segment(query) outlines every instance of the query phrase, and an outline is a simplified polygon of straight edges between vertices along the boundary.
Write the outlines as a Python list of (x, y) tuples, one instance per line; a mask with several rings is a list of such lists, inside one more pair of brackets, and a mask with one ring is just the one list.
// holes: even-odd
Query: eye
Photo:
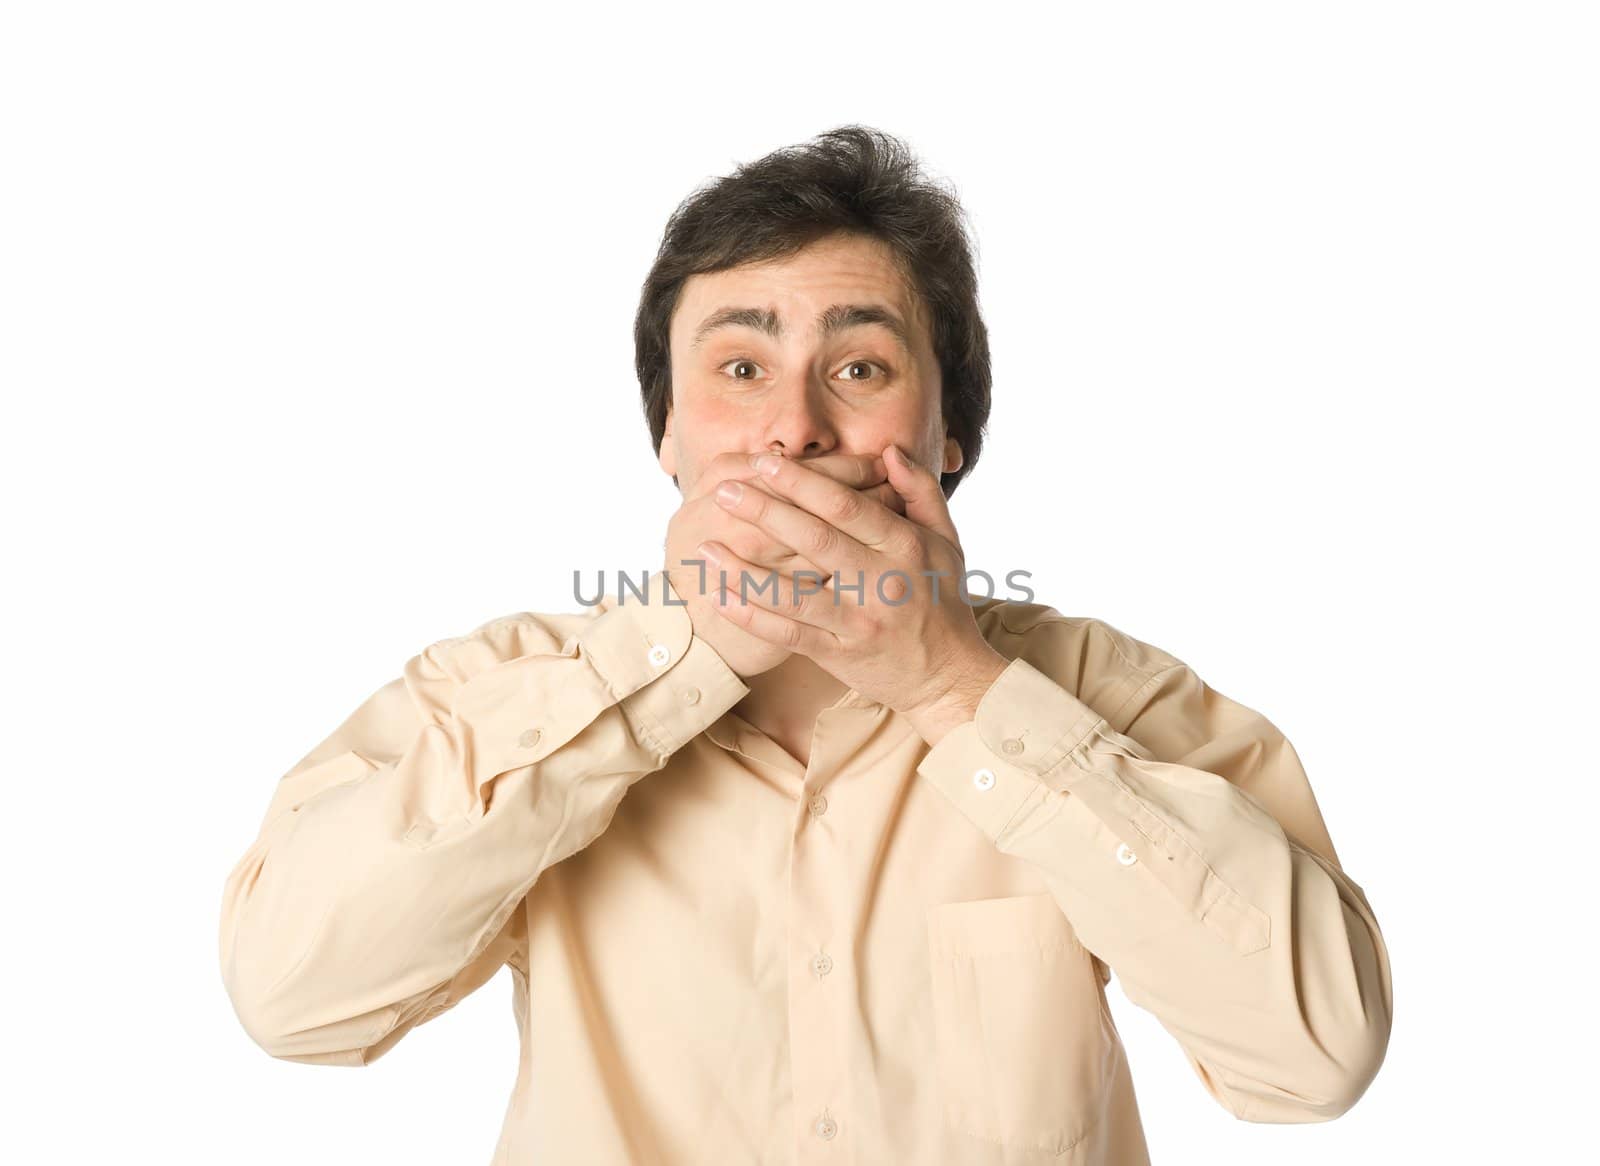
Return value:
[(887, 371), (880, 365), (873, 361), (865, 360), (855, 360), (842, 367), (841, 372), (843, 379), (858, 382), (883, 379)]
[(752, 380), (757, 379), (760, 367), (756, 362), (745, 358), (739, 358), (726, 363), (719, 369), (736, 380)]

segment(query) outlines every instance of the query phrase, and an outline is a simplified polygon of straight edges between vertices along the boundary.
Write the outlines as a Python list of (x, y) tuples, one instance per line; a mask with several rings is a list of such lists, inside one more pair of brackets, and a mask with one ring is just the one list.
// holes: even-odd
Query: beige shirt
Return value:
[(1342, 871), (1297, 754), (1267, 719), (1211, 690), (1183, 663), (1106, 625), (1036, 604), (984, 599), (973, 608), (988, 642), (1013, 662), (986, 693), (975, 717), (929, 747), (901, 715), (851, 690), (818, 716), (806, 767), (731, 709), (750, 690), (703, 639), (659, 571), (645, 603), (632, 594), (574, 614), (513, 614), (426, 648), (279, 781), (258, 837), (227, 878), (219, 931), (222, 976), (245, 1031), (272, 1056), (313, 1064), (366, 1065), (509, 965), (521, 1056), (494, 1164), (760, 1164), (1132, 1166), (1149, 1161), (1127, 1062), (1104, 995), (1110, 974), (1179, 1041), (1203, 1086), (1229, 1112), (1251, 1121), (1308, 1122), (1337, 1117), (1360, 1097), (1385, 1057), (1392, 1003), (1387, 951), (1363, 890)]

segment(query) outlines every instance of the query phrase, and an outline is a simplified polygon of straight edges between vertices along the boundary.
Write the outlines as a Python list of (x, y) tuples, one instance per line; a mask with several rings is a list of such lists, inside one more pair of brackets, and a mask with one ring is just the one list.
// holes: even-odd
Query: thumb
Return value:
[(886, 448), (883, 456), (889, 483), (905, 500), (906, 518), (939, 534), (959, 548), (959, 538), (950, 517), (947, 504), (939, 478), (928, 469), (915, 462), (897, 445), (892, 444)]

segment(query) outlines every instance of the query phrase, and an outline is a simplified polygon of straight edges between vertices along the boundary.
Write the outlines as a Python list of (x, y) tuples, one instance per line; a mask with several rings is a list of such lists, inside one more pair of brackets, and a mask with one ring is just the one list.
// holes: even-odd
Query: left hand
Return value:
[[(795, 549), (827, 575), (825, 580), (785, 574), (752, 565), (718, 542), (702, 543), (696, 552), (712, 560), (708, 576), (714, 585), (725, 571), (729, 588), (714, 590), (714, 609), (755, 636), (804, 655), (856, 691), (910, 717), (929, 742), (974, 714), (978, 701), (1010, 661), (986, 642), (964, 593), (964, 557), (938, 477), (927, 468), (907, 462), (894, 445), (882, 453), (889, 483), (905, 501), (905, 517), (791, 458), (756, 454), (768, 491), (745, 488), (737, 501), (719, 501), (727, 510)], [(751, 580), (740, 598), (740, 571), (749, 571)]]

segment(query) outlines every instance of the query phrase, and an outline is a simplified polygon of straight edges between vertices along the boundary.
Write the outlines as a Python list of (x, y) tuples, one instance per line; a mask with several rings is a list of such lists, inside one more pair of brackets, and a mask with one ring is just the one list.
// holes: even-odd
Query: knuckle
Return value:
[(807, 525), (803, 541), (806, 545), (799, 549), (808, 553), (811, 557), (821, 559), (826, 558), (835, 545), (836, 539), (833, 529), (825, 524), (819, 523)]
[(887, 540), (895, 552), (921, 566), (926, 565), (929, 558), (927, 547), (915, 524), (908, 522), (900, 522), (893, 526)]
[(828, 507), (830, 517), (837, 522), (848, 523), (860, 517), (864, 508), (864, 500), (859, 493), (851, 490), (845, 490), (834, 495), (830, 500)]

